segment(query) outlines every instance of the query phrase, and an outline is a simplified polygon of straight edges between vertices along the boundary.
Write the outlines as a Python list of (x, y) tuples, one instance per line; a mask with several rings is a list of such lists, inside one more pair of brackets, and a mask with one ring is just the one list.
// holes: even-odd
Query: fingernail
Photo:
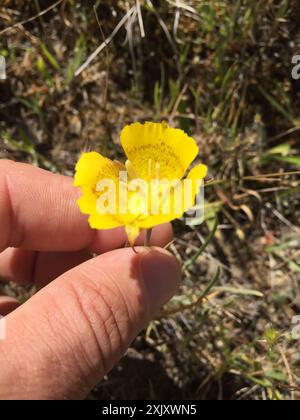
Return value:
[(153, 251), (141, 254), (140, 267), (146, 291), (148, 296), (150, 315), (154, 315), (158, 313), (162, 307), (175, 293), (181, 278), (181, 271), (179, 265), (174, 257), (165, 251), (160, 250)]

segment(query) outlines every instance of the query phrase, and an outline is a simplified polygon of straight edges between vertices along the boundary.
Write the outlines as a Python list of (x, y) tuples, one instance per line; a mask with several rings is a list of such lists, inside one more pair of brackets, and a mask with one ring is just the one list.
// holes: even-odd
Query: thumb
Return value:
[(174, 257), (160, 249), (147, 250), (139, 247), (137, 255), (129, 247), (101, 255), (69, 271), (43, 289), (21, 307), (6, 317), (7, 338), (0, 345), (0, 358), (4, 361), (1, 368), (0, 383), (0, 398), (25, 399), (67, 399), (84, 397), (89, 391), (112, 367), (120, 358), (136, 335), (159, 310), (175, 291), (180, 277), (180, 270)]

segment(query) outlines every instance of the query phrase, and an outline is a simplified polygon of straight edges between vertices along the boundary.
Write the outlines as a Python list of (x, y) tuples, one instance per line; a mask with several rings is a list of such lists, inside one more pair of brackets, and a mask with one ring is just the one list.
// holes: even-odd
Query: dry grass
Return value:
[[(38, 0), (29, 2), (4, 0), (0, 15), (0, 52), (8, 58), (8, 81), (0, 84), (0, 156), (30, 162), (55, 171), (72, 174), (77, 156), (83, 148), (99, 149), (111, 156), (119, 156), (118, 134), (123, 125), (134, 120), (166, 120), (184, 129), (196, 138), (201, 149), (201, 158), (209, 167), (212, 180), (206, 187), (206, 219), (202, 225), (190, 229), (178, 220), (175, 224), (175, 239), (170, 248), (185, 267), (181, 290), (164, 311), (136, 340), (126, 358), (92, 394), (91, 398), (289, 399), (300, 397), (299, 342), (291, 338), (293, 316), (300, 314), (299, 205), (300, 82), (291, 78), (291, 57), (300, 52), (300, 8), (297, 0), (247, 0), (113, 1), (78, 2), (74, 0), (64, 1), (41, 16), (40, 11), (49, 8), (55, 1)], [(217, 217), (219, 224), (216, 233), (198, 258), (193, 258), (209, 234)], [(81, 67), (96, 49), (101, 50), (81, 72)], [(218, 268), (220, 273), (214, 284), (210, 283)]]

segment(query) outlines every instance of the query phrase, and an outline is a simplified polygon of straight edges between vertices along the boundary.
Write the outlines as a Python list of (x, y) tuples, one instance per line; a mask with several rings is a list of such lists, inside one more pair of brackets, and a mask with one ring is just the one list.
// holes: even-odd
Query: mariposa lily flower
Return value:
[(81, 188), (82, 194), (78, 201), (81, 212), (89, 215), (89, 223), (92, 228), (99, 229), (109, 229), (121, 226), (125, 227), (130, 244), (133, 245), (141, 229), (149, 229), (157, 225), (168, 222), (180, 217), (195, 204), (195, 198), (201, 182), (206, 175), (207, 169), (205, 165), (199, 164), (192, 168), (184, 179), (186, 171), (197, 155), (199, 150), (195, 140), (181, 130), (172, 128), (165, 123), (152, 123), (148, 122), (144, 124), (135, 123), (125, 127), (121, 134), (121, 144), (128, 159), (124, 165), (118, 161), (113, 161), (96, 152), (83, 153), (76, 166), (74, 185)]

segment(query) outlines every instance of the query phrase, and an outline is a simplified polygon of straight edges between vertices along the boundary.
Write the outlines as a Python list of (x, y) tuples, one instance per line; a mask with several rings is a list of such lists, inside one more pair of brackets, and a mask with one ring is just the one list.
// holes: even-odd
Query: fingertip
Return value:
[(146, 296), (148, 303), (150, 313), (150, 317), (152, 317), (159, 312), (161, 308), (175, 293), (179, 285), (181, 277), (181, 272), (180, 267), (175, 257), (167, 251), (157, 247), (153, 247), (147, 252), (142, 252), (140, 255), (139, 265), (144, 284)]

